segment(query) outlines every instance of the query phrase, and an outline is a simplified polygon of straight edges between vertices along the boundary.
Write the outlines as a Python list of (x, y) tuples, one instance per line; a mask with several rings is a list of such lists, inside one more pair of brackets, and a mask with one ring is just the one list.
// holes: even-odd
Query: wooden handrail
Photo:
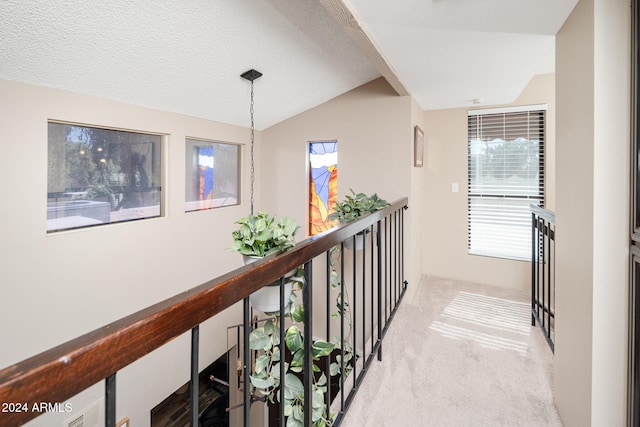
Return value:
[[(407, 207), (408, 200), (405, 196), (388, 207), (300, 242), (285, 254), (273, 255), (237, 269), (109, 324), (72, 340), (1, 370), (0, 375), (0, 402), (62, 402), (118, 371), (243, 299), (262, 287), (276, 280), (292, 269), (325, 252), (358, 232), (363, 230), (393, 212)], [(2, 413), (2, 425), (21, 425), (40, 414), (29, 412)]]

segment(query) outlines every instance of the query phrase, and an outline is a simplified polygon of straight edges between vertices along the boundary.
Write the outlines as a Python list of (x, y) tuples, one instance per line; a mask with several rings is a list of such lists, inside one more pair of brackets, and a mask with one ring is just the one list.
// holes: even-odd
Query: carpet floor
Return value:
[(552, 353), (539, 327), (530, 325), (530, 304), (527, 294), (498, 288), (434, 277), (424, 277), (412, 300), (403, 301), (383, 341), (381, 362), (373, 362), (341, 425), (348, 427), (377, 426), (536, 426), (562, 426), (553, 401)]

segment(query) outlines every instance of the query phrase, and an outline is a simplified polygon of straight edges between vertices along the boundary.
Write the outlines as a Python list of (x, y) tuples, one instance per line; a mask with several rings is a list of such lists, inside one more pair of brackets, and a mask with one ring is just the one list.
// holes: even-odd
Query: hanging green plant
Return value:
[(252, 214), (242, 218), (235, 222), (241, 226), (238, 230), (232, 232), (233, 242), (227, 249), (232, 251), (236, 251), (247, 256), (258, 257), (262, 257), (277, 253), (284, 252), (295, 245), (294, 237), (299, 228), (294, 219), (282, 216), (277, 222), (275, 217), (265, 212), (261, 211), (254, 215)]

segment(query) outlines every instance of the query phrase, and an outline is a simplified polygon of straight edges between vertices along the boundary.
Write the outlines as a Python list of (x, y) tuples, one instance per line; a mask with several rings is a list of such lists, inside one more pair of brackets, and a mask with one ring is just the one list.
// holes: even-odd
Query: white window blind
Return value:
[(544, 203), (544, 160), (545, 106), (532, 107), (504, 110), (476, 110), (468, 113), (468, 250), (470, 254), (517, 259), (531, 259), (531, 215), (529, 207), (532, 203), (542, 207)]

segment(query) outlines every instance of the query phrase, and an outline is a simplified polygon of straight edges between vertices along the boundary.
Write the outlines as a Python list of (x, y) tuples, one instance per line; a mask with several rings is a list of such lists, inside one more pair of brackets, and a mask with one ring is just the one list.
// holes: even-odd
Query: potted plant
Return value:
[[(227, 250), (236, 251), (243, 255), (245, 265), (269, 255), (284, 252), (295, 245), (294, 237), (299, 227), (294, 219), (282, 216), (277, 222), (275, 216), (262, 211), (255, 214), (251, 214), (235, 222), (240, 225), (239, 229), (232, 232), (233, 242)], [(250, 297), (250, 301), (255, 309), (268, 313), (279, 311), (279, 280), (253, 293)], [(285, 276), (288, 280), (285, 284), (285, 300), (288, 300), (292, 289), (292, 280), (299, 280), (302, 273), (294, 269)]]
[[(342, 223), (346, 223), (354, 220), (363, 215), (374, 212), (389, 206), (387, 201), (378, 197), (376, 193), (370, 196), (363, 193), (356, 193), (350, 188), (351, 195), (346, 195), (342, 202), (336, 202), (334, 208), (334, 212), (329, 215), (329, 219), (337, 219)], [(356, 249), (359, 250), (364, 246), (364, 240), (367, 230), (364, 230), (356, 235)], [(353, 242), (349, 238), (344, 245), (349, 249), (353, 249)]]

